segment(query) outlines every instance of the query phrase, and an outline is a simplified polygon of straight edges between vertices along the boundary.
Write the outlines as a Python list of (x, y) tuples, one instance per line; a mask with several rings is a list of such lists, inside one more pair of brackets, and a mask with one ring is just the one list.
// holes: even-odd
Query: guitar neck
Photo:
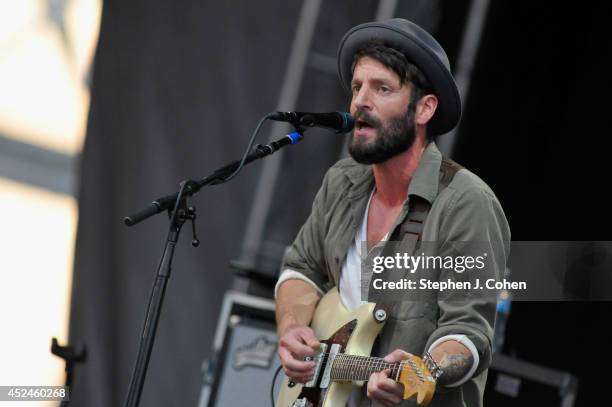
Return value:
[(376, 373), (389, 368), (391, 372), (389, 377), (398, 382), (404, 361), (395, 363), (387, 363), (382, 358), (374, 357), (362, 356), (343, 354), (338, 354), (335, 358), (331, 371), (331, 379), (335, 381), (367, 381), (372, 373)]

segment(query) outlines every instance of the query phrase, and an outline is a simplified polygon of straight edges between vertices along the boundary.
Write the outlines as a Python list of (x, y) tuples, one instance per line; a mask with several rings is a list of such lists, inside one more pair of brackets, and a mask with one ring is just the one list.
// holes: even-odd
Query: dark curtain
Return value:
[[(82, 158), (79, 204), (80, 214), (75, 262), (70, 331), (70, 343), (87, 345), (89, 359), (75, 370), (72, 406), (105, 407), (123, 404), (135, 358), (146, 304), (167, 230), (167, 217), (163, 214), (128, 229), (121, 218), (160, 196), (177, 190), (179, 180), (204, 177), (217, 167), (241, 156), (251, 133), (260, 117), (275, 107), (301, 2), (256, 1), (124, 1), (108, 0), (104, 2), (100, 36), (95, 62), (87, 136)], [(201, 388), (201, 364), (210, 349), (223, 294), (232, 284), (228, 261), (236, 256), (260, 164), (253, 164), (229, 184), (206, 189), (191, 200), (198, 213), (197, 224), (201, 247), (191, 248), (191, 225), (185, 224), (177, 251), (142, 398), (141, 406), (195, 406)]]

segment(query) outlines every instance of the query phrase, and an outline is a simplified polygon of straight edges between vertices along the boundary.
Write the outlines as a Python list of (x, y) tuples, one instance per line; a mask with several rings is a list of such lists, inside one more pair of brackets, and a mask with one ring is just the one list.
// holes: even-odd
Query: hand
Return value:
[[(386, 369), (378, 373), (373, 373), (370, 377), (367, 386), (367, 397), (380, 403), (386, 407), (390, 407), (398, 404), (402, 401), (404, 388), (402, 384), (397, 382), (389, 377), (391, 371), (390, 369)], [(384, 361), (388, 363), (395, 363), (408, 358), (413, 355), (397, 348), (395, 351), (384, 357)]]
[(313, 378), (315, 362), (307, 362), (303, 360), (305, 356), (313, 356), (317, 355), (320, 344), (311, 328), (304, 326), (295, 326), (287, 329), (284, 334), (280, 337), (278, 352), (285, 374), (290, 378), (296, 382), (305, 383)]

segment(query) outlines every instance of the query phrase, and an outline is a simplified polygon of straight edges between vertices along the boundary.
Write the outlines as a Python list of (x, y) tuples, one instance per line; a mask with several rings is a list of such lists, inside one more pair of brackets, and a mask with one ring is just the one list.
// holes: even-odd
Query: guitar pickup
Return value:
[(341, 349), (341, 344), (331, 344), (330, 351), (328, 357), (327, 363), (325, 367), (319, 388), (323, 389), (329, 387), (330, 382), (331, 378), (331, 372), (334, 360), (337, 355)]
[(314, 357), (315, 366), (314, 367), (314, 374), (312, 380), (305, 383), (304, 387), (315, 387), (317, 382), (320, 371), (327, 353), (327, 349), (328, 345), (325, 343), (320, 343), (320, 353)]

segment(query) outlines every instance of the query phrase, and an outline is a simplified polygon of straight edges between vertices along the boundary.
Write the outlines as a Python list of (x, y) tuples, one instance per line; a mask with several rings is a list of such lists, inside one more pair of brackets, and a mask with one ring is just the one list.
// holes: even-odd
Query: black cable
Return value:
[(269, 113), (263, 117), (260, 121), (252, 134), (248, 145), (244, 153), (240, 163), (238, 167), (233, 173), (218, 182), (215, 182), (215, 184), (220, 184), (228, 182), (232, 179), (241, 171), (244, 166), (247, 157), (251, 151), (255, 140), (258, 133), (265, 120), (266, 120), (275, 113)]
[(280, 365), (277, 369), (273, 377), (273, 378), (270, 390), (270, 394), (271, 406), (274, 407), (275, 407), (274, 392), (275, 382), (280, 371), (281, 371), (282, 367), (282, 365)]

